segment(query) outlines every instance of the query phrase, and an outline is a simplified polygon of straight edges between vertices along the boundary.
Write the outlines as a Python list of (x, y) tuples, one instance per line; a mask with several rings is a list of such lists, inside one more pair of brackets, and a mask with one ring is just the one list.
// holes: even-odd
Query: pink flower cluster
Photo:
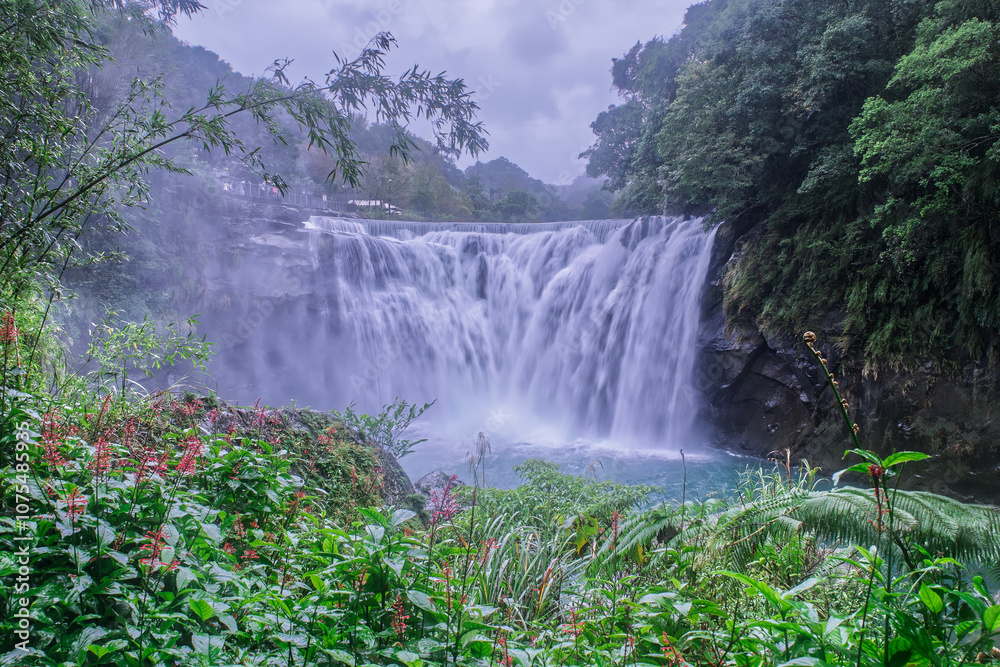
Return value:
[(139, 562), (143, 565), (152, 568), (162, 566), (167, 568), (167, 570), (175, 569), (178, 563), (177, 559), (173, 559), (170, 563), (165, 563), (160, 559), (165, 543), (162, 527), (153, 532), (151, 531), (146, 533), (146, 538), (150, 541), (139, 549), (148, 554), (146, 558), (142, 558)]
[(457, 475), (452, 475), (449, 479), (442, 491), (432, 493), (430, 500), (430, 508), (432, 524), (436, 525), (442, 521), (449, 521), (457, 514), (460, 508), (457, 500), (454, 496), (452, 492)]
[(183, 445), (184, 451), (181, 460), (176, 469), (177, 473), (185, 476), (189, 476), (194, 474), (197, 468), (197, 462), (198, 458), (202, 453), (202, 442), (198, 436), (192, 435), (185, 440)]
[(15, 317), (13, 312), (8, 311), (3, 314), (0, 323), (0, 342), (7, 344), (16, 341), (20, 333), (16, 326)]

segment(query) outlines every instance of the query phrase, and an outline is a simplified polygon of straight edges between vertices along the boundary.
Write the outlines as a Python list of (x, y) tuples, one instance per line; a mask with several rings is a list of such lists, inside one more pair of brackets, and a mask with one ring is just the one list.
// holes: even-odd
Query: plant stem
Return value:
[(683, 475), (682, 488), (681, 513), (681, 522), (680, 529), (683, 533), (685, 520), (686, 500), (686, 486), (687, 480), (686, 461), (683, 449), (679, 449), (682, 462)]

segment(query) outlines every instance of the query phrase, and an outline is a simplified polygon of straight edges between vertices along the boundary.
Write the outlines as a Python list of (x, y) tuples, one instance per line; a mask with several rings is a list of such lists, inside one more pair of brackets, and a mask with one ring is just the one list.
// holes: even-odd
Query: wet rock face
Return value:
[[(911, 450), (932, 454), (933, 460), (912, 469), (914, 487), (965, 497), (997, 500), (1000, 496), (1000, 476), (993, 473), (1000, 459), (1000, 384), (996, 373), (974, 364), (950, 372), (929, 364), (914, 371), (863, 376), (861, 360), (835, 358), (834, 351), (820, 344), (850, 406), (850, 418), (861, 427), (859, 438), (862, 446), (884, 456), (894, 451)], [(708, 403), (706, 418), (717, 426), (720, 438), (728, 447), (761, 457), (790, 448), (794, 460), (805, 460), (829, 474), (853, 463), (844, 459), (844, 452), (855, 447), (832, 392), (808, 351), (795, 351), (789, 339), (781, 350), (762, 337), (736, 342), (723, 332), (703, 345), (700, 367)]]
[[(839, 332), (833, 323), (819, 334), (817, 346), (825, 356), (850, 406), (850, 418), (861, 427), (859, 438), (862, 446), (884, 456), (894, 451), (911, 450), (932, 454), (933, 459), (910, 467), (903, 480), (911, 486), (972, 500), (1000, 502), (1000, 372), (986, 363), (970, 361), (946, 368), (931, 361), (916, 369), (864, 375), (862, 358), (842, 358), (833, 343)], [(813, 357), (798, 336), (773, 336), (745, 323), (725, 322), (717, 287), (706, 298), (695, 387), (707, 398), (703, 419), (715, 426), (721, 445), (758, 457), (790, 448), (793, 460), (804, 460), (830, 474), (857, 462), (843, 458), (846, 451), (855, 447), (832, 392)], [(719, 262), (719, 276), (725, 263)]]
[(395, 457), (380, 447), (374, 446), (375, 452), (382, 470), (383, 482), (381, 493), (384, 500), (391, 505), (398, 507), (405, 507), (409, 496), (415, 493), (415, 487)]
[(447, 488), (455, 488), (461, 486), (466, 486), (465, 482), (458, 479), (441, 471), (433, 471), (423, 476), (414, 484), (416, 491), (428, 498), (442, 497)]

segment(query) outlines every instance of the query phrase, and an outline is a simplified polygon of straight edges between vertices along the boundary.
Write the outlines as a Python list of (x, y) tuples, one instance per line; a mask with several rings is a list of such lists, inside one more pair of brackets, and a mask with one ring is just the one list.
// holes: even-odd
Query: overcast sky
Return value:
[(659, 36), (669, 37), (679, 30), (689, 0), (201, 0), (208, 8), (192, 19), (180, 18), (174, 32), (181, 39), (213, 50), (244, 74), (259, 74), (278, 57), (295, 59), (293, 74), (318, 79), (333, 66), (332, 52), (355, 56), (358, 46), (383, 29), (392, 33), (400, 45), (389, 62), (389, 73), (398, 74), (411, 65), (463, 78), (476, 93), (489, 134), (491, 148), (484, 161), (504, 156), (522, 166), (533, 176), (551, 183), (568, 183), (586, 168), (576, 156), (594, 142), (590, 124), (599, 112), (618, 101), (611, 89), (610, 60), (625, 53), (633, 44)]

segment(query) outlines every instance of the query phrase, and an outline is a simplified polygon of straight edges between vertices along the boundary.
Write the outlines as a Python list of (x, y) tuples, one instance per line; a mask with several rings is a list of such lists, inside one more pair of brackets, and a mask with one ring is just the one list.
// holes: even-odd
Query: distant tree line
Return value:
[[(601, 189), (601, 181), (582, 178), (572, 185), (557, 187), (542, 183), (503, 157), (462, 170), (455, 165), (454, 155), (439, 149), (435, 144), (404, 130), (402, 139), (412, 148), (406, 161), (391, 149), (401, 141), (398, 127), (371, 121), (359, 113), (351, 116), (349, 136), (364, 164), (356, 184), (328, 178), (337, 166), (338, 156), (310, 145), (310, 138), (285, 116), (276, 118), (286, 142), (274, 141), (267, 129), (250, 118), (234, 120), (234, 127), (245, 144), (259, 146), (258, 157), (294, 191), (330, 195), (347, 193), (357, 200), (376, 200), (400, 210), (401, 216), (413, 219), (523, 222), (609, 218), (613, 195)], [(99, 37), (118, 65), (97, 71), (91, 85), (94, 95), (113, 100), (130, 74), (161, 77), (164, 98), (175, 108), (188, 108), (203, 102), (205, 93), (221, 80), (229, 91), (238, 91), (252, 85), (252, 79), (232, 70), (230, 65), (203, 47), (186, 45), (166, 31), (153, 34), (123, 17), (107, 19), (100, 27)], [(175, 155), (194, 171), (225, 170), (229, 178), (259, 182), (261, 177), (240, 160), (221, 151), (187, 149), (184, 155)], [(368, 215), (387, 215), (383, 209), (372, 208)]]

